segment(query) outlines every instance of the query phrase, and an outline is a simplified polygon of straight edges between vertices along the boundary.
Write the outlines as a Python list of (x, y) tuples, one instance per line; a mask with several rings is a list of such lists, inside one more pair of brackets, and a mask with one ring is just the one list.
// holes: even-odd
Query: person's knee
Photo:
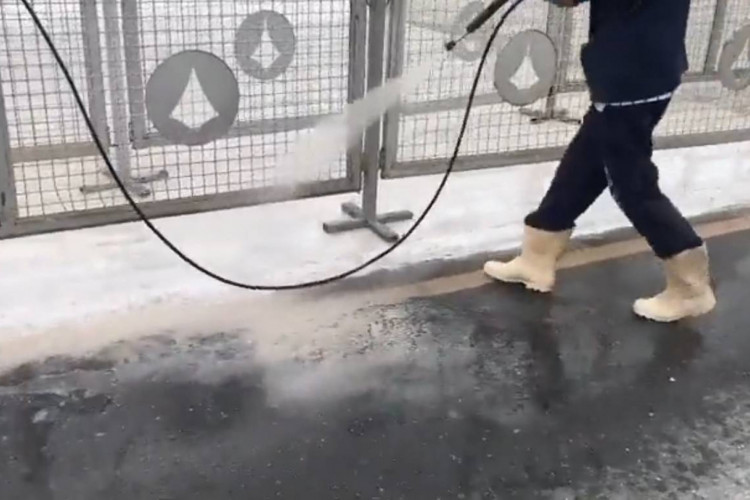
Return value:
[(664, 195), (659, 187), (658, 176), (646, 171), (638, 172), (634, 170), (628, 171), (626, 166), (619, 169), (613, 169), (608, 167), (606, 171), (609, 191), (618, 205), (627, 215), (634, 214), (643, 209), (645, 204), (663, 199)]
[(621, 158), (614, 161), (607, 162), (605, 168), (609, 186), (614, 188), (624, 195), (629, 195), (648, 198), (661, 195), (661, 191), (659, 185), (659, 176), (657, 167), (647, 158), (630, 157), (632, 158)]
[(663, 200), (665, 196), (658, 186), (643, 186), (623, 185), (611, 184), (609, 188), (613, 197), (621, 208), (627, 213), (633, 213), (646, 208), (649, 204)]

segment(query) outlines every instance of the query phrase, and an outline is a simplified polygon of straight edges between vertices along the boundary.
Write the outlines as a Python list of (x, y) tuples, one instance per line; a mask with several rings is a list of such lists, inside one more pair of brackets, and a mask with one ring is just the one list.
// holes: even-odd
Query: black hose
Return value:
[(103, 146), (68, 68), (47, 31), (31, 5), (30, 0), (20, 0), (29, 14), (49, 48), (72, 92), (87, 128), (96, 147), (118, 187), (129, 204), (141, 220), (158, 239), (181, 260), (199, 272), (223, 284), (242, 289), (258, 291), (276, 291), (305, 289), (330, 284), (347, 278), (365, 269), (390, 254), (408, 239), (421, 224), (430, 212), (439, 198), (454, 168), (466, 130), (481, 74), (492, 46), (500, 30), (507, 18), (524, 0), (515, 0), (508, 10), (503, 14), (488, 40), (477, 69), (454, 150), (445, 173), (435, 193), (421, 214), (401, 238), (385, 250), (361, 264), (347, 271), (321, 279), (287, 285), (253, 285), (233, 280), (220, 275), (206, 268), (188, 256), (159, 230), (138, 205), (119, 176)]

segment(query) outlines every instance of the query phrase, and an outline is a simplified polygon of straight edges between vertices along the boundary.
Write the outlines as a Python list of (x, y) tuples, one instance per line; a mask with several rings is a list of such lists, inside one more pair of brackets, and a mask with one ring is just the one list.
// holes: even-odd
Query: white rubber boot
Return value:
[(570, 239), (572, 231), (549, 232), (525, 226), (521, 254), (509, 262), (490, 261), (485, 264), (484, 271), (490, 277), (503, 282), (524, 284), (528, 289), (543, 293), (551, 292), (555, 284), (556, 266), (558, 260), (564, 251)]
[(665, 261), (664, 265), (667, 285), (665, 290), (659, 294), (651, 298), (637, 300), (634, 304), (633, 309), (636, 315), (658, 322), (673, 322), (685, 318), (703, 315), (713, 310), (716, 304), (716, 298), (711, 286), (708, 254), (705, 245), (682, 253)]

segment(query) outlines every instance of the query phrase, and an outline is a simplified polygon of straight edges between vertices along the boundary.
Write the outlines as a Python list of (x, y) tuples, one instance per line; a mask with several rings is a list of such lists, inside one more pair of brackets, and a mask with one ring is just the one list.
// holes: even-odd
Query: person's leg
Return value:
[(607, 181), (597, 141), (597, 121), (599, 112), (592, 107), (586, 115), (578, 132), (566, 150), (549, 187), (538, 208), (526, 217), (525, 224), (535, 229), (551, 232), (569, 231), (573, 229), (576, 221), (602, 193), (607, 188)]
[(652, 137), (654, 129), (662, 117), (668, 105), (668, 101), (621, 107), (608, 107), (601, 113), (600, 140), (596, 142), (600, 147), (612, 194), (618, 204), (635, 228), (648, 242), (659, 258), (667, 259), (689, 249), (700, 247), (703, 243), (690, 224), (662, 191), (659, 186), (659, 174), (657, 166), (652, 162), (653, 148)]
[(607, 187), (607, 181), (596, 143), (596, 111), (592, 108), (586, 115), (578, 132), (566, 151), (558, 167), (552, 182), (539, 207), (526, 217), (521, 254), (510, 262), (489, 261), (484, 266), (485, 273), (493, 278), (504, 282), (521, 283), (531, 290), (549, 292), (555, 284), (556, 263), (566, 246), (578, 217), (588, 208)]
[(668, 101), (621, 107), (607, 107), (601, 114), (601, 123), (597, 128), (600, 138), (598, 142), (613, 197), (638, 232), (646, 239), (656, 255), (665, 262), (667, 278), (667, 289), (656, 297), (638, 300), (634, 306), (635, 312), (641, 316), (660, 321), (673, 321), (688, 316), (700, 315), (712, 309), (715, 303), (708, 273), (708, 260), (703, 242), (691, 225), (660, 189), (658, 169), (652, 160), (653, 148), (652, 138), (654, 129), (662, 118), (668, 106)]

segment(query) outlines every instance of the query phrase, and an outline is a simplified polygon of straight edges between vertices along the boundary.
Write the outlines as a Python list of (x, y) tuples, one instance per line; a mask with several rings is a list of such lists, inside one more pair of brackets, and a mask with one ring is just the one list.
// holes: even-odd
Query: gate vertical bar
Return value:
[(88, 96), (89, 112), (103, 146), (109, 147), (110, 143), (103, 76), (102, 71), (102, 58), (100, 38), (100, 29), (97, 6), (99, 0), (80, 0), (80, 5), (84, 58)]
[[(145, 184), (167, 178), (167, 173), (163, 170), (146, 177), (133, 178), (131, 170), (130, 145), (130, 124), (128, 114), (128, 100), (126, 76), (124, 72), (122, 33), (118, 0), (103, 0), (102, 11), (104, 18), (109, 90), (111, 97), (113, 132), (114, 140), (111, 145), (115, 153), (115, 166), (118, 176), (127, 187), (130, 192), (140, 197), (147, 197), (151, 195), (151, 191)], [(113, 181), (99, 186), (84, 187), (80, 190), (85, 194), (110, 190), (119, 188)]]
[[(404, 67), (404, 57), (406, 41), (406, 25), (408, 0), (391, 0), (391, 13), (389, 27), (389, 35), (386, 78), (397, 78), (402, 76)], [(401, 112), (397, 106), (387, 112), (384, 119), (383, 132), (383, 153), (384, 162), (383, 169), (385, 173), (397, 160)]]
[[(368, 92), (382, 85), (384, 74), (385, 48), (386, 38), (386, 19), (387, 5), (386, 0), (370, 0), (368, 60), (367, 87)], [(381, 130), (382, 122), (378, 120), (366, 129), (364, 147), (364, 179), (362, 208), (366, 219), (375, 220), (377, 207), (377, 198), (381, 140)]]
[(123, 23), (122, 27), (125, 54), (127, 86), (129, 97), (130, 125), (133, 138), (135, 142), (142, 141), (147, 135), (147, 127), (145, 113), (145, 104), (144, 100), (145, 84), (142, 72), (143, 64), (141, 49), (141, 35), (139, 27), (139, 15), (138, 0), (121, 0), (121, 8)]
[(717, 0), (714, 11), (710, 38), (703, 69), (703, 74), (716, 72), (722, 44), (724, 31), (728, 7), (728, 0)]
[(2, 76), (0, 73), (0, 238), (7, 236), (12, 234), (18, 213), (17, 210), (17, 202), (14, 175), (10, 152), (10, 141), (6, 111), (3, 92)]
[[(362, 206), (361, 208), (352, 203), (342, 204), (342, 210), (350, 219), (323, 224), (323, 229), (328, 233), (336, 233), (361, 228), (369, 228), (382, 239), (389, 242), (398, 241), (399, 235), (388, 227), (385, 223), (408, 220), (414, 217), (410, 211), (396, 211), (378, 215), (377, 210), (378, 184), (382, 163), (381, 140), (383, 119), (379, 119), (367, 128), (365, 134), (363, 156), (362, 160), (363, 174)], [(367, 68), (367, 91), (380, 87), (383, 83), (385, 56), (387, 8), (389, 0), (369, 0), (368, 23)]]
[[(98, 0), (80, 0), (79, 4), (81, 17), (82, 37), (86, 82), (88, 93), (88, 111), (98, 137), (103, 147), (108, 149), (112, 146), (109, 130), (103, 71), (103, 63), (101, 47), (100, 29), (98, 9)], [(98, 192), (101, 188), (97, 185), (91, 186), (83, 184), (80, 189), (83, 194)], [(106, 170), (102, 167), (101, 171), (106, 174)]]
[(130, 158), (128, 147), (130, 141), (128, 121), (127, 102), (127, 96), (123, 71), (121, 33), (117, 0), (103, 0), (103, 9), (108, 67), (109, 88), (111, 95), (112, 114), (114, 134), (114, 142), (117, 171), (121, 179), (130, 181), (131, 177)]
[(554, 82), (545, 103), (545, 108), (542, 112), (522, 110), (524, 114), (532, 117), (532, 123), (538, 123), (546, 121), (559, 121), (564, 123), (579, 124), (580, 120), (570, 117), (568, 111), (557, 107), (557, 97), (559, 90), (566, 84), (568, 67), (570, 63), (572, 48), (573, 15), (571, 9), (558, 7), (549, 3), (548, 10), (546, 31), (557, 49), (557, 69)]
[[(367, 11), (365, 2), (360, 0), (350, 0), (349, 60), (348, 67), (348, 103), (353, 102), (363, 97), (365, 92), (366, 63), (367, 59), (367, 29), (366, 25)], [(356, 148), (347, 152), (347, 176), (355, 189), (361, 189), (362, 181), (362, 150), (363, 142), (361, 137)]]

